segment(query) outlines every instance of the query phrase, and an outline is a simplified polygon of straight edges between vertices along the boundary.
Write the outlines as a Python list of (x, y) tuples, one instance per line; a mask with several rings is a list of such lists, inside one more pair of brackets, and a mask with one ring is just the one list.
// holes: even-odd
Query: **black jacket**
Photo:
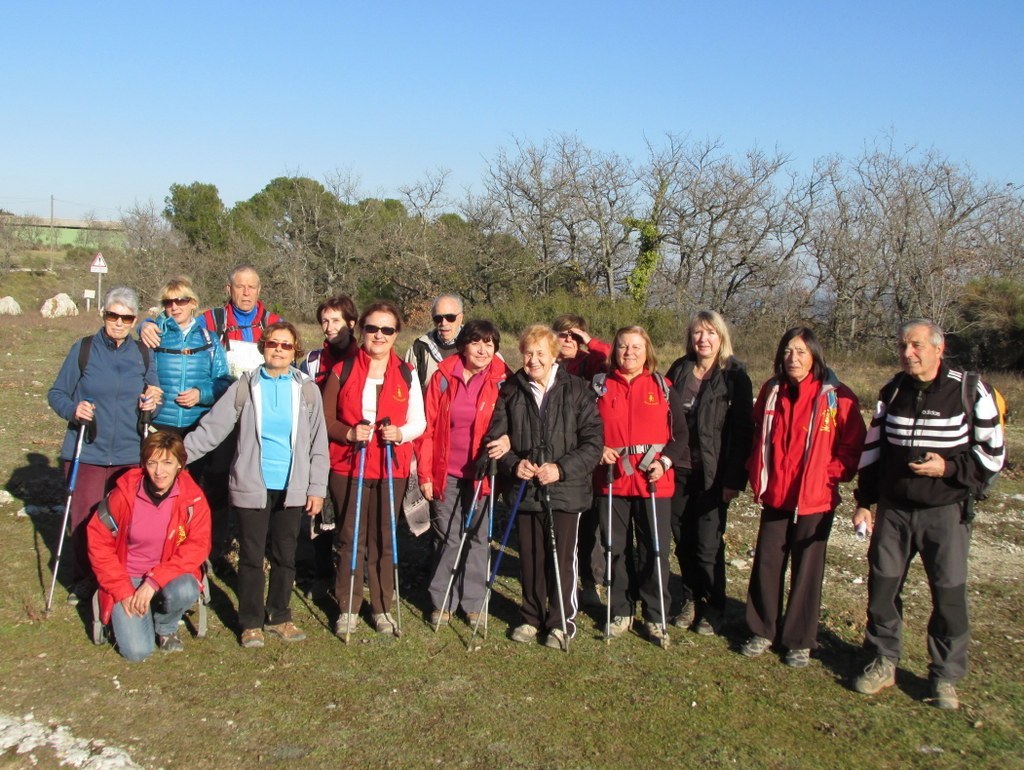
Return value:
[[(724, 368), (716, 367), (707, 382), (698, 404), (696, 420), (701, 461), (704, 473), (703, 488), (709, 489), (716, 484), (720, 487), (743, 490), (748, 480), (746, 465), (752, 443), (753, 429), (752, 409), (753, 405), (752, 383), (743, 365), (734, 357), (730, 357)], [(686, 356), (675, 360), (667, 374), (673, 389), (681, 393), (687, 376), (693, 369), (696, 362), (692, 357)]]
[[(881, 500), (906, 509), (935, 507), (964, 501), (970, 489), (979, 489), (1003, 467), (1004, 441), (994, 400), (989, 390), (979, 382), (972, 420), (964, 414), (963, 372), (949, 367), (943, 362), (935, 380), (922, 389), (907, 374), (899, 373), (881, 389), (860, 460), (859, 484), (855, 496), (859, 505), (868, 507)], [(946, 477), (934, 478), (914, 474), (909, 465), (910, 461), (926, 451), (941, 455), (946, 462)]]
[[(538, 409), (527, 376), (522, 368), (503, 384), (485, 443), (507, 433), (511, 444), (511, 451), (497, 461), (501, 472), (513, 487), (505, 493), (508, 500), (514, 501), (520, 482), (515, 476), (515, 468), (523, 458), (538, 463), (541, 446), (546, 447), (546, 461), (555, 463), (560, 469), (560, 480), (548, 486), (553, 511), (581, 512), (592, 505), (592, 474), (599, 462), (603, 451), (603, 424), (595, 404), (595, 394), (589, 383), (559, 368), (555, 371), (555, 381), (545, 397), (543, 417)], [(523, 511), (541, 511), (539, 485), (530, 482), (519, 508)]]

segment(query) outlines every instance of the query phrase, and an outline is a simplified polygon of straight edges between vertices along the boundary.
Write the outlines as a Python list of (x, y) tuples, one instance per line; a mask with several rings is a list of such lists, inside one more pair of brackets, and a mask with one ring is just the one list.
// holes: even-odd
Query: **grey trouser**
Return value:
[(877, 655), (898, 661), (901, 655), (902, 617), (901, 593), (913, 556), (920, 554), (931, 592), (932, 613), (928, 623), (928, 649), (931, 660), (929, 668), (930, 676), (955, 682), (965, 675), (967, 668), (969, 633), (966, 584), (971, 525), (963, 520), (959, 503), (932, 508), (901, 510), (883, 501), (879, 504), (869, 551), (869, 586), (868, 619), (865, 647)]
[[(483, 602), (487, 577), (488, 533), (488, 498), (481, 494), (468, 532), (465, 526), (476, 483), (448, 475), (443, 500), (436, 499), (431, 502), (431, 527), (434, 539), (434, 567), (429, 589), (432, 608), (455, 611), (460, 605), (465, 613), (480, 613)], [(442, 608), (445, 593), (459, 554), (459, 544), (465, 534), (466, 539), (460, 559), (461, 567), (456, 573), (448, 606)]]

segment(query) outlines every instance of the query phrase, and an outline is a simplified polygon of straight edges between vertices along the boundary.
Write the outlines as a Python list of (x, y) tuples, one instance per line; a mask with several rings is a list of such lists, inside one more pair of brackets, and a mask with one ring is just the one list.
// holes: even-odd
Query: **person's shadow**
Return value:
[(51, 466), (49, 457), (37, 452), (30, 452), (25, 456), (26, 464), (14, 470), (4, 487), (13, 497), (21, 501), (26, 512), (34, 527), (34, 547), (37, 558), (37, 575), (41, 586), (46, 590), (55, 565), (66, 498), (66, 482), (61, 464)]

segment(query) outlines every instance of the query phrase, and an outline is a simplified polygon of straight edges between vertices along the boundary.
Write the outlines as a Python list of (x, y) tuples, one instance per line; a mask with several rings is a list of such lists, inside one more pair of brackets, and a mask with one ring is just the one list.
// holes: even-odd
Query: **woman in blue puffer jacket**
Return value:
[(193, 430), (199, 421), (231, 384), (225, 353), (216, 336), (209, 333), (194, 319), (199, 302), (188, 278), (174, 278), (162, 287), (160, 294), (164, 311), (155, 321), (160, 332), (160, 346), (155, 349), (155, 362), (160, 385), (164, 392), (164, 400), (153, 419), (156, 428), (184, 436)]

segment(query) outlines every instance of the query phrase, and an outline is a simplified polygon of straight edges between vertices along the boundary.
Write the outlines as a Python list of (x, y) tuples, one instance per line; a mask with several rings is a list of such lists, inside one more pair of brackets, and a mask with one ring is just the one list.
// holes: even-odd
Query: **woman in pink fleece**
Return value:
[(176, 630), (183, 614), (198, 598), (202, 566), (210, 552), (210, 510), (205, 497), (184, 467), (186, 456), (181, 438), (169, 432), (155, 432), (144, 440), (141, 451), (141, 468), (133, 468), (121, 476), (114, 488), (87, 524), (88, 553), (99, 584), (101, 621), (112, 624), (118, 650), (130, 661), (142, 661), (158, 647), (164, 652), (178, 652), (184, 648)]

